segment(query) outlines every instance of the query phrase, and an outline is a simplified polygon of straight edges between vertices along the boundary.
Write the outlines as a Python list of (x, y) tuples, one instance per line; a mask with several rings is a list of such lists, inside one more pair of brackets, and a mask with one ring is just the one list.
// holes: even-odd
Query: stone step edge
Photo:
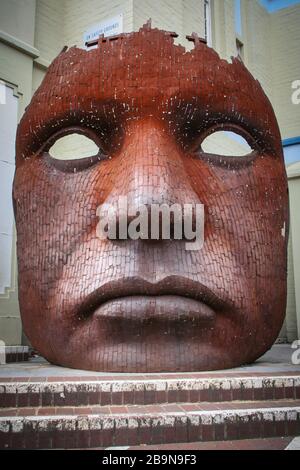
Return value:
[(174, 381), (182, 381), (197, 380), (201, 381), (220, 380), (229, 380), (231, 379), (242, 380), (258, 378), (272, 380), (278, 378), (300, 378), (300, 370), (295, 369), (294, 371), (264, 372), (264, 373), (257, 371), (251, 373), (247, 372), (231, 373), (233, 372), (223, 373), (214, 373), (206, 374), (201, 372), (197, 373), (168, 373), (164, 374), (154, 373), (133, 375), (128, 373), (105, 375), (93, 376), (87, 375), (86, 376), (78, 375), (72, 376), (68, 375), (64, 376), (60, 375), (15, 375), (11, 374), (7, 376), (0, 374), (0, 386), (2, 383), (21, 384), (52, 383), (76, 383), (80, 384), (89, 383), (117, 383), (128, 382), (135, 383), (165, 381), (163, 382)]
[(0, 418), (0, 448), (76, 448), (103, 447), (119, 445), (132, 445), (175, 442), (185, 442), (219, 440), (231, 440), (245, 438), (285, 436), (295, 436), (300, 434), (300, 406), (296, 407), (267, 408), (227, 410), (195, 411), (178, 413), (174, 412), (160, 413), (146, 416), (142, 414), (126, 416), (122, 415), (112, 416), (107, 415), (69, 416), (45, 416)]
[(191, 378), (185, 379), (163, 379), (137, 380), (133, 381), (129, 380), (107, 380), (103, 381), (99, 380), (85, 381), (80, 382), (76, 381), (68, 381), (52, 380), (49, 382), (35, 380), (34, 382), (0, 382), (0, 393), (21, 393), (51, 391), (56, 391), (60, 392), (67, 388), (72, 391), (77, 390), (77, 388), (84, 389), (87, 391), (92, 391), (97, 390), (115, 392), (137, 390), (145, 389), (146, 390), (178, 390), (176, 389), (185, 390), (198, 389), (221, 388), (225, 389), (236, 388), (267, 388), (274, 387), (279, 388), (283, 386), (296, 387), (300, 386), (300, 375), (290, 376), (286, 376), (282, 375), (277, 377), (270, 376), (256, 377), (257, 376), (249, 377), (212, 378), (196, 379)]
[(0, 403), (2, 407), (50, 406), (81, 405), (91, 405), (98, 404), (102, 405), (141, 404), (210, 401), (252, 400), (295, 399), (300, 398), (300, 376), (288, 376), (272, 377), (266, 376), (265, 377), (235, 378), (183, 379), (128, 381), (90, 381), (80, 383), (76, 382), (58, 382), (15, 383), (9, 382), (0, 384)]
[(62, 417), (69, 416), (93, 416), (97, 415), (106, 416), (111, 416), (152, 415), (158, 413), (179, 413), (209, 411), (222, 411), (226, 410), (231, 411), (246, 409), (261, 409), (270, 408), (275, 409), (300, 407), (300, 400), (289, 399), (291, 400), (256, 401), (212, 402), (166, 404), (136, 405), (122, 405), (100, 406), (101, 405), (87, 406), (44, 407), (0, 408), (0, 418), (9, 418), (14, 417), (25, 418), (45, 416), (58, 416)]

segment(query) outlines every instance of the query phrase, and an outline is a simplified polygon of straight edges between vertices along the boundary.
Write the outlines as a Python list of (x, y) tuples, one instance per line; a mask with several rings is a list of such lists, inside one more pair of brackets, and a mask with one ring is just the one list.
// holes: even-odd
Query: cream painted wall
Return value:
[[(34, 55), (38, 53), (34, 48), (33, 36), (35, 20), (35, 1), (31, 0), (15, 1), (2, 1), (0, 3), (0, 80), (13, 86), (15, 95), (18, 97), (18, 120), (22, 115), (25, 108), (30, 101), (32, 93), (32, 75), (33, 61)], [(4, 340), (7, 344), (21, 344), (22, 332), (18, 303), (17, 284), (16, 257), (15, 241), (16, 235), (14, 230), (13, 235), (13, 240), (11, 266), (12, 277), (10, 286), (7, 286), (5, 293), (0, 295), (0, 339)]]
[(34, 41), (35, 47), (39, 50), (40, 54), (39, 58), (35, 61), (41, 62), (48, 66), (61, 50), (64, 44), (64, 16), (65, 14), (64, 1), (60, 0), (37, 0), (36, 9), (36, 16), (34, 32)]
[(183, 4), (182, 0), (167, 0), (164, 2), (160, 2), (160, 0), (133, 0), (133, 27), (136, 32), (150, 17), (152, 21), (152, 26), (169, 31), (174, 31), (181, 35), (182, 35), (183, 9)]
[(193, 47), (191, 42), (187, 41), (185, 36), (195, 32), (203, 38), (205, 34), (204, 17), (204, 0), (166, 0), (163, 2), (160, 0), (133, 0), (133, 28), (136, 32), (147, 20), (151, 18), (153, 27), (177, 33), (178, 37), (175, 41), (176, 44), (180, 44), (189, 49)]
[[(11, 190), (15, 167), (14, 139), (18, 120), (18, 116), (19, 96), (16, 89), (4, 82), (0, 83), (1, 91), (0, 118), (0, 147), (2, 150), (0, 157), (0, 256), (1, 263), (0, 266), (0, 297), (2, 301), (0, 312), (0, 339), (12, 342), (20, 342), (21, 332), (21, 326), (15, 292), (16, 287), (15, 282), (16, 277), (15, 262), (15, 242), (14, 219), (11, 195)], [(13, 301), (14, 297), (14, 305), (12, 305)]]
[(289, 182), (290, 206), (290, 219), (291, 226), (290, 226), (292, 246), (293, 256), (293, 270), (294, 284), (295, 306), (297, 321), (298, 338), (300, 338), (300, 261), (300, 245), (299, 241), (300, 225), (300, 212), (299, 208), (300, 196), (300, 162), (297, 162), (288, 166), (287, 171)]
[(236, 41), (235, 28), (234, 5), (234, 0), (214, 0), (212, 3), (212, 30), (213, 46), (222, 58), (229, 60), (231, 56), (236, 56)]
[(82, 37), (85, 30), (92, 25), (119, 14), (123, 12), (123, 24), (124, 32), (129, 32), (133, 30), (133, 0), (65, 0), (64, 3), (65, 7), (64, 26), (64, 40), (65, 44), (70, 45), (76, 44), (79, 47), (83, 47), (83, 39)]
[(287, 297), (286, 318), (285, 327), (286, 325), (286, 339), (290, 342), (298, 338), (297, 322), (296, 303), (295, 292), (296, 290), (294, 274), (294, 260), (297, 258), (293, 258), (293, 252), (292, 231), (290, 226), (290, 231), (288, 249), (288, 282), (287, 287), (288, 293)]
[[(182, 36), (190, 35), (192, 32), (196, 32), (200, 37), (205, 37), (205, 30), (204, 7), (204, 0), (183, 0), (183, 11)], [(187, 47), (191, 47), (191, 43), (189, 42)]]
[(83, 35), (85, 30), (92, 25), (99, 23), (106, 19), (122, 13), (123, 15), (123, 27), (125, 32), (129, 32), (133, 29), (132, 0), (50, 0), (37, 0), (36, 13), (35, 36), (35, 47), (40, 51), (40, 56), (34, 61), (33, 78), (33, 92), (38, 88), (45, 74), (47, 67), (62, 49), (64, 45), (73, 46), (84, 47), (83, 40)]
[[(300, 136), (300, 105), (293, 104), (291, 99), (292, 91), (292, 82), (300, 78), (300, 4), (283, 9), (271, 15), (270, 27), (271, 31), (268, 44), (271, 56), (272, 84), (272, 102), (280, 127), (282, 138), (287, 138)], [(298, 329), (298, 338), (300, 338), (300, 221), (299, 217), (300, 187), (300, 178), (299, 163), (288, 167), (287, 171), (289, 178), (290, 202), (290, 248), (289, 253), (287, 313), (286, 319), (287, 335), (289, 341), (296, 339)], [(291, 178), (291, 174), (298, 171), (299, 176)]]
[(39, 56), (34, 61), (32, 75), (32, 93), (34, 93), (44, 78), (47, 68), (60, 51), (64, 45), (64, 18), (65, 12), (64, 1), (60, 0), (37, 0), (36, 7), (36, 11), (34, 35), (34, 44), (39, 52)]
[(46, 69), (38, 64), (34, 62), (33, 64), (32, 77), (32, 94), (35, 92), (40, 85), (46, 73)]
[(0, 30), (12, 36), (16, 36), (19, 40), (33, 46), (34, 41), (35, 19), (36, 0), (13, 0), (5, 1), (1, 0), (0, 9)]
[(300, 80), (300, 4), (284, 9), (272, 15), (271, 28), (270, 48), (272, 52), (273, 97), (273, 103), (280, 127), (283, 139), (296, 136), (300, 136), (300, 105), (293, 104), (291, 100), (292, 90), (291, 84), (295, 80)]
[(244, 59), (247, 66), (253, 75), (259, 80), (272, 103), (273, 101), (273, 88), (272, 53), (272, 49), (270, 52), (271, 31), (271, 25), (272, 17), (257, 1), (249, 0), (242, 0), (241, 4), (242, 18), (242, 34), (241, 39), (244, 44)]

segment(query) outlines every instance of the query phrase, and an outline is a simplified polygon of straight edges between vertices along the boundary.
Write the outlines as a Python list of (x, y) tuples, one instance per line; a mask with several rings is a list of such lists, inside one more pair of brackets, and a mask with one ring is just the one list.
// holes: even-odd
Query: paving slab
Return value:
[(293, 450), (293, 442), (300, 438), (286, 437), (281, 437), (279, 438), (249, 439), (230, 441), (199, 442), (187, 443), (165, 444), (155, 445), (146, 445), (122, 447), (111, 447), (110, 450), (144, 450), (148, 451), (161, 450), (159, 451), (168, 450), (211, 450)]
[(31, 359), (27, 362), (11, 363), (0, 366), (0, 381), (9, 379), (16, 380), (20, 378), (34, 380), (56, 380), (59, 378), (68, 380), (101, 379), (113, 379), (117, 380), (126, 378), (132, 380), (138, 379), (171, 378), (179, 378), (216, 377), (241, 376), (245, 375), (254, 376), (252, 375), (262, 376), (267, 374), (280, 375), (295, 375), (300, 374), (300, 364), (292, 364), (292, 355), (295, 351), (290, 344), (276, 344), (265, 354), (254, 363), (231, 369), (214, 371), (196, 372), (168, 373), (161, 372), (148, 374), (142, 373), (115, 373), (88, 371), (57, 366), (51, 364), (41, 357)]

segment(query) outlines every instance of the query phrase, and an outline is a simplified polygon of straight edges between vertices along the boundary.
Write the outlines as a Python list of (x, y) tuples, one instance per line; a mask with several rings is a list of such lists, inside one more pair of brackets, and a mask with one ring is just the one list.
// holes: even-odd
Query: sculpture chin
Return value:
[[(77, 319), (70, 317), (61, 321), (47, 323), (44, 328), (51, 336), (51, 342), (46, 338), (42, 340), (35, 333), (30, 335), (38, 342), (33, 344), (49, 362), (62, 366), (100, 372), (156, 373), (163, 372), (186, 372), (228, 369), (254, 361), (270, 348), (278, 332), (273, 329), (266, 329), (262, 324), (258, 327), (256, 317), (249, 319), (249, 312), (240, 310), (230, 311), (216, 311), (199, 300), (172, 295), (160, 296), (129, 296), (105, 301), (85, 318)], [(230, 341), (235, 347), (227, 347)], [(262, 316), (262, 312), (257, 312), (257, 316)]]
[[(190, 337), (186, 338), (177, 333), (176, 341), (172, 333), (161, 331), (161, 338), (157, 339), (157, 336), (151, 338), (151, 334), (147, 334), (147, 341), (144, 336), (141, 331), (133, 339), (133, 335), (123, 343), (119, 341), (118, 345), (111, 339), (107, 345), (97, 345), (86, 354), (82, 351), (79, 356), (77, 351), (68, 357), (65, 353), (58, 359), (49, 357), (46, 358), (53, 364), (76, 369), (89, 370), (98, 372), (141, 373), (203, 372), (230, 369), (253, 362), (267, 351), (271, 346), (272, 342), (261, 350), (252, 355), (234, 354), (225, 347), (218, 345), (213, 345), (205, 341), (201, 344)], [(152, 358), (156, 359), (155, 364)]]

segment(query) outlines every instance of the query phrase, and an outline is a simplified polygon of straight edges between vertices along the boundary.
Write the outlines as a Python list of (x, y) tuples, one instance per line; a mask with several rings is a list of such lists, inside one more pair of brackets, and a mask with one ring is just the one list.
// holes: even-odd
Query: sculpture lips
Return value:
[(212, 308), (200, 301), (180, 296), (168, 295), (152, 296), (146, 295), (144, 296), (130, 296), (122, 297), (110, 300), (102, 304), (95, 310), (94, 315), (100, 318), (104, 318), (114, 320), (138, 321), (139, 322), (151, 321), (170, 322), (178, 321), (183, 328), (186, 321), (197, 323), (211, 323), (215, 318), (216, 314)]
[(192, 320), (210, 321), (215, 318), (216, 312), (226, 309), (226, 303), (205, 286), (196, 281), (180, 276), (169, 276), (156, 283), (152, 283), (138, 277), (121, 279), (116, 281), (110, 281), (97, 289), (87, 297), (81, 306), (79, 314), (86, 317), (95, 314), (99, 317), (111, 318), (136, 319), (140, 320), (145, 319)]

